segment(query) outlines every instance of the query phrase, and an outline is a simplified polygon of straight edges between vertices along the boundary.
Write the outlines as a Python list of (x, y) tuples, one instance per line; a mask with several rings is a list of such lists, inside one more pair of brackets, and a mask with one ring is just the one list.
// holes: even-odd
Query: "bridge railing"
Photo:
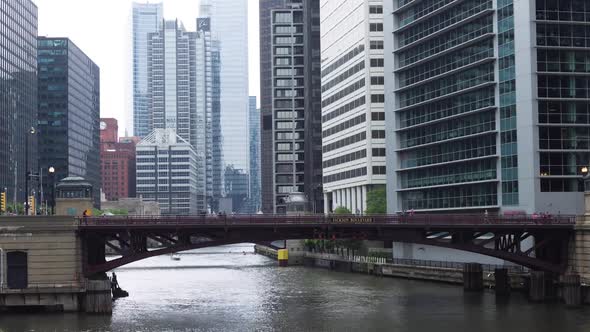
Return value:
[(576, 223), (576, 216), (521, 215), (508, 216), (496, 215), (470, 214), (426, 214), (404, 215), (399, 214), (391, 215), (272, 215), (257, 215), (206, 215), (184, 216), (115, 216), (83, 217), (78, 219), (79, 224), (83, 226), (90, 226), (153, 225), (186, 225), (190, 224), (213, 225), (270, 224), (276, 225), (295, 224), (401, 224), (426, 225), (562, 225), (571, 225)]

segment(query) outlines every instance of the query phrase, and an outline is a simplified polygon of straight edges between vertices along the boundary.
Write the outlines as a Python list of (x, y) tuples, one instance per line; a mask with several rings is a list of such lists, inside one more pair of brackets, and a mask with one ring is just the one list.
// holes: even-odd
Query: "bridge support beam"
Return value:
[(508, 269), (504, 268), (496, 268), (494, 273), (495, 283), (495, 290), (496, 296), (508, 296), (510, 292), (510, 278), (508, 274)]
[(464, 289), (466, 291), (482, 291), (484, 287), (483, 280), (483, 272), (482, 265), (477, 263), (468, 263), (464, 265), (463, 277)]

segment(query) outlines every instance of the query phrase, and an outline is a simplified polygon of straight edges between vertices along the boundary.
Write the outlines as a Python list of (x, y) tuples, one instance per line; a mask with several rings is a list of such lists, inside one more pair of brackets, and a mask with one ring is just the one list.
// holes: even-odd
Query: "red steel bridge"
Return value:
[[(540, 217), (536, 216), (440, 215), (417, 215), (334, 216), (316, 215), (289, 216), (285, 215), (230, 215), (133, 217), (110, 216), (79, 218), (79, 230), (83, 246), (84, 272), (88, 276), (104, 272), (149, 257), (205, 247), (239, 243), (267, 243), (271, 241), (286, 239), (355, 239), (394, 241), (452, 248), (495, 257), (537, 270), (561, 273), (567, 268), (568, 247), (574, 233), (575, 217), (565, 216)], [(105, 250), (108, 246), (122, 257), (106, 261)], [(159, 249), (148, 249), (148, 240), (155, 241)]]

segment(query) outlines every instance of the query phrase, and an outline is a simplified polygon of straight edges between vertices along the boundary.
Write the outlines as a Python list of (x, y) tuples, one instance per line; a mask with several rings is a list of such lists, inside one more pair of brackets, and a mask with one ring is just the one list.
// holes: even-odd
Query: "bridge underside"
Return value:
[[(397, 225), (353, 224), (307, 225), (303, 224), (257, 225), (185, 225), (181, 227), (136, 227), (114, 228), (104, 227), (99, 229), (81, 228), (81, 234), (84, 246), (84, 268), (87, 276), (106, 272), (121, 266), (150, 257), (206, 247), (240, 243), (262, 243), (285, 239), (352, 239), (394, 241), (452, 248), (494, 257), (515, 263), (532, 269), (560, 273), (565, 271), (567, 263), (568, 244), (573, 230), (565, 228), (532, 228), (486, 225), (474, 227), (468, 226)], [(107, 247), (122, 257), (107, 261), (105, 255)], [(159, 249), (148, 249), (154, 245)]]

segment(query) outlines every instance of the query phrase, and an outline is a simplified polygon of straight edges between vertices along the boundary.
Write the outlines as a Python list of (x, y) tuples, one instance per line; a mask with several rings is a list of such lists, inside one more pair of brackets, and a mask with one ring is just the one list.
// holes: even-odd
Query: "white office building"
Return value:
[(348, 208), (352, 213), (363, 213), (366, 209), (367, 194), (376, 186), (382, 186), (386, 184), (385, 135), (383, 48), (383, 9), (381, 0), (320, 0), (321, 21), (322, 91), (322, 126), (324, 211), (329, 212), (340, 206)]
[(156, 129), (142, 140), (136, 147), (136, 177), (137, 195), (141, 197), (146, 201), (158, 201), (162, 215), (190, 215), (200, 212), (199, 202), (199, 187), (197, 181), (197, 172), (199, 159), (191, 144), (176, 134), (174, 129)]

